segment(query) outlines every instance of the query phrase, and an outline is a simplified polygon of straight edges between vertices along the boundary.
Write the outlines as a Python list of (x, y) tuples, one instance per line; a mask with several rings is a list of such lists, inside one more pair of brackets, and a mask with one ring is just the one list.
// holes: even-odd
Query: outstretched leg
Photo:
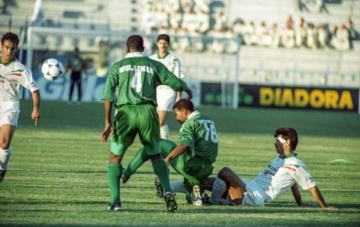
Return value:
[(126, 183), (130, 176), (134, 174), (139, 167), (145, 162), (150, 159), (149, 155), (146, 152), (144, 148), (140, 148), (137, 153), (134, 157), (130, 162), (126, 169), (123, 172), (123, 176), (122, 174), (121, 181), (122, 183)]
[[(134, 157), (130, 162), (126, 169), (123, 171), (123, 175), (121, 179), (122, 183), (126, 183), (127, 181), (136, 171), (143, 163), (150, 159), (150, 158), (145, 149), (146, 148), (140, 148), (137, 153)], [(161, 156), (166, 157), (176, 146), (176, 144), (171, 141), (167, 140), (161, 140), (159, 144), (160, 144)], [(176, 163), (176, 161), (172, 162)], [(170, 164), (173, 165), (172, 163)]]

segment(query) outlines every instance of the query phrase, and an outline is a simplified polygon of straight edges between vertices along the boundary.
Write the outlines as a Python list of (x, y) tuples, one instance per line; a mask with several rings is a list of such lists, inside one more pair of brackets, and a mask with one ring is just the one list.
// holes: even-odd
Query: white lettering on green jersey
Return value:
[(154, 74), (154, 70), (148, 66), (136, 66), (132, 67), (131, 65), (126, 65), (119, 68), (119, 73), (122, 73), (128, 71), (140, 72), (144, 72), (152, 74)]

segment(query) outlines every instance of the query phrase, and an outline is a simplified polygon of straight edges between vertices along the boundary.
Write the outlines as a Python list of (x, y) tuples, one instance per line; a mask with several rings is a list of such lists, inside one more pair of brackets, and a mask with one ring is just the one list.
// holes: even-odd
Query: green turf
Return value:
[[(197, 109), (215, 120), (219, 138), (219, 155), (215, 165), (214, 174), (226, 165), (234, 170), (240, 177), (252, 179), (276, 156), (272, 134), (277, 127), (290, 126), (296, 128), (299, 133), (298, 157), (305, 162), (328, 204), (340, 208), (340, 211), (326, 211), (321, 209), (309, 191), (301, 191), (303, 202), (314, 204), (315, 208), (298, 208), (290, 191), (265, 207), (244, 207), (214, 206), (196, 207), (187, 205), (183, 194), (176, 195), (179, 206), (177, 214), (167, 214), (164, 201), (155, 196), (153, 182), (155, 177), (150, 162), (144, 164), (128, 183), (120, 186), (123, 212), (106, 212), (105, 208), (110, 199), (106, 173), (109, 154), (109, 144), (100, 144), (100, 135), (104, 126), (103, 103), (85, 103), (79, 107), (75, 105), (69, 107), (65, 102), (43, 101), (41, 105), (42, 116), (36, 128), (30, 117), (32, 105), (31, 101), (23, 100), (21, 105), (22, 111), (12, 144), (13, 154), (5, 180), (0, 185), (0, 226), (55, 226), (59, 225), (82, 226), (127, 226), (144, 226), (148, 225), (161, 226), (360, 226), (360, 149), (360, 117), (356, 113), (248, 108), (235, 110), (206, 107)], [(170, 139), (177, 142), (179, 125), (171, 114), (169, 122), (171, 132)], [(137, 138), (122, 162), (127, 164), (141, 144)], [(181, 180), (172, 170), (170, 176), (171, 180)]]

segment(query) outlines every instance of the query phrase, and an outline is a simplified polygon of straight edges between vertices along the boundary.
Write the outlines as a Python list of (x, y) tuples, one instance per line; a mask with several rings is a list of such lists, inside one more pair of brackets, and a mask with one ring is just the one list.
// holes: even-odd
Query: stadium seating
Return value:
[[(279, 71), (283, 73), (296, 72), (322, 74), (326, 73), (339, 75), (343, 73), (358, 75), (360, 70), (358, 64), (360, 60), (360, 41), (354, 41), (352, 50), (345, 52), (329, 50), (291, 49), (279, 48), (275, 49), (262, 47), (248, 46), (242, 46), (240, 54), (240, 70), (243, 74), (247, 71), (255, 72), (256, 76), (261, 72)], [(141, 0), (130, 0), (125, 4), (121, 1), (99, 0), (43, 0), (44, 12), (47, 21), (44, 26), (92, 30), (131, 31), (138, 31), (141, 23)], [(269, 25), (273, 23), (283, 26), (287, 17), (291, 14), (295, 21), (300, 17), (304, 17), (306, 22), (310, 22), (319, 25), (323, 24), (338, 25), (344, 24), (350, 15), (359, 32), (360, 20), (360, 1), (351, 0), (333, 1), (326, 1), (326, 9), (329, 13), (319, 13), (309, 6), (310, 12), (298, 10), (293, 1), (287, 0), (231, 0), (223, 1), (224, 4), (211, 4), (218, 1), (209, 0), (211, 6), (210, 13), (213, 19), (218, 10), (223, 10), (228, 18), (229, 24), (240, 18), (246, 22), (253, 21), (257, 24), (264, 20)], [(202, 53), (187, 53), (175, 52), (181, 60), (187, 74), (196, 78), (200, 76), (209, 80), (213, 78), (218, 80), (226, 70), (235, 66), (235, 55), (212, 54), (209, 50)], [(13, 0), (9, 1), (0, 1), (0, 32), (3, 33), (9, 30), (11, 24), (11, 31), (18, 33), (31, 18), (33, 12), (35, 0)], [(34, 37), (34, 48), (54, 50), (58, 49), (65, 50), (72, 50), (74, 45), (78, 45), (83, 52), (97, 52), (97, 47), (94, 43), (94, 37), (86, 37), (77, 39), (69, 38), (59, 38), (54, 36)], [(275, 73), (278, 79), (282, 77), (279, 73)]]

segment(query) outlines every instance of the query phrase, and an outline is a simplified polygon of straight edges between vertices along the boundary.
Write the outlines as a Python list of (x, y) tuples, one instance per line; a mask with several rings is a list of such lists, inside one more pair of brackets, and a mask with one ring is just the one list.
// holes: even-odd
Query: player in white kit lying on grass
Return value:
[(302, 203), (300, 193), (297, 186), (298, 183), (304, 190), (308, 189), (319, 203), (323, 209), (337, 210), (339, 208), (327, 206), (321, 193), (311, 175), (303, 162), (297, 158), (297, 154), (293, 153), (298, 143), (298, 139), (297, 132), (292, 128), (280, 128), (275, 131), (274, 137), (276, 138), (275, 145), (276, 151), (279, 155), (261, 172), (251, 182), (245, 179), (241, 179), (228, 167), (223, 168), (218, 174), (216, 178), (208, 178), (206, 185), (207, 189), (211, 189), (212, 193), (210, 198), (205, 196), (204, 203), (216, 205), (222, 204), (227, 205), (260, 206), (264, 206), (264, 203), (268, 203), (279, 197), (290, 188), (299, 207), (300, 206), (313, 206)]

